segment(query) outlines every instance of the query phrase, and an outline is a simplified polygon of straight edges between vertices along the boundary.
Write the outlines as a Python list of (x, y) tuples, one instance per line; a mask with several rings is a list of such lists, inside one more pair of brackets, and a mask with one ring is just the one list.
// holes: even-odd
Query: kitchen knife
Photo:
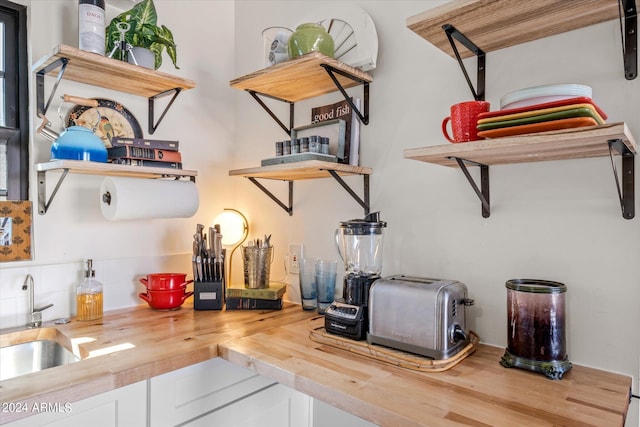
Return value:
[(198, 277), (200, 278), (200, 281), (204, 281), (203, 269), (202, 262), (202, 257), (198, 255), (197, 257), (196, 255), (196, 261)]

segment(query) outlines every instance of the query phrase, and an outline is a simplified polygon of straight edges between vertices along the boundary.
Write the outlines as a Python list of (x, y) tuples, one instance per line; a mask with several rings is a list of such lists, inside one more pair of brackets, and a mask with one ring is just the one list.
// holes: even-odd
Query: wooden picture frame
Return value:
[(28, 201), (0, 201), (0, 262), (32, 260), (32, 217), (33, 207), (32, 202)]

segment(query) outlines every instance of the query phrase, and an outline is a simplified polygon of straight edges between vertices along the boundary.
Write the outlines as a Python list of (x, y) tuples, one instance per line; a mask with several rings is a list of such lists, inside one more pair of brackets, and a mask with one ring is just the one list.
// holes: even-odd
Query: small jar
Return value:
[(314, 23), (306, 23), (298, 26), (295, 32), (290, 36), (288, 41), (289, 51), (289, 58), (292, 59), (314, 51), (317, 51), (329, 57), (334, 57), (334, 41), (330, 34), (328, 34), (322, 25)]
[(329, 154), (329, 138), (327, 137), (322, 137), (321, 140), (321, 153), (324, 154)]
[(282, 156), (283, 154), (283, 142), (281, 141), (277, 141), (275, 144), (275, 153), (276, 157)]
[(319, 153), (321, 150), (319, 139), (319, 137), (314, 135), (309, 137), (309, 152), (315, 153)]
[(309, 138), (307, 137), (304, 137), (300, 138), (300, 151), (301, 153), (305, 153), (309, 152)]
[(290, 155), (291, 153), (291, 142), (290, 140), (286, 140), (284, 141), (283, 142), (283, 155)]
[(300, 152), (300, 144), (299, 139), (292, 139), (291, 142), (291, 154), (299, 154)]

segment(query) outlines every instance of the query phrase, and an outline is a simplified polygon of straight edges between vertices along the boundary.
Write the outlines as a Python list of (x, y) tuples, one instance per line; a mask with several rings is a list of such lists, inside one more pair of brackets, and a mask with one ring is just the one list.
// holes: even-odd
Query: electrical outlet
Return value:
[(303, 255), (303, 245), (299, 244), (289, 244), (288, 249), (288, 264), (287, 269), (290, 274), (299, 274), (299, 267), (300, 259)]

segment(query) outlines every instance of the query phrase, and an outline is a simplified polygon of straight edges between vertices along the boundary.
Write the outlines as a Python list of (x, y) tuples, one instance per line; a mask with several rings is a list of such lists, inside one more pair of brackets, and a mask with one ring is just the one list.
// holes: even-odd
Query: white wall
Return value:
[[(159, 23), (172, 29), (177, 46), (179, 71), (175, 69), (165, 54), (161, 71), (195, 80), (196, 88), (180, 94), (155, 133), (150, 136), (147, 130), (147, 102), (145, 98), (64, 80), (60, 84), (47, 114), (54, 129), (61, 130), (63, 125), (57, 114), (61, 94), (117, 100), (130, 110), (140, 123), (146, 137), (179, 141), (185, 169), (198, 170), (197, 185), (200, 195), (200, 208), (194, 217), (187, 219), (109, 222), (102, 217), (98, 202), (102, 177), (69, 173), (45, 216), (34, 213), (34, 261), (0, 264), (0, 328), (24, 324), (26, 320), (27, 300), (21, 286), (26, 274), (31, 272), (36, 280), (36, 306), (54, 302), (54, 307), (43, 313), (44, 320), (73, 315), (74, 307), (70, 292), (82, 277), (83, 259), (93, 258), (97, 277), (105, 286), (105, 310), (139, 304), (138, 292), (144, 289), (138, 282), (139, 277), (152, 272), (191, 271), (191, 244), (197, 223), (209, 225), (215, 216), (235, 200), (226, 168), (234, 153), (234, 131), (233, 92), (227, 84), (234, 73), (234, 5), (233, 1), (193, 2), (200, 12), (184, 18), (184, 1), (155, 1)], [(32, 64), (47, 54), (59, 43), (77, 47), (77, 0), (21, 0), (21, 4), (28, 6), (29, 47)], [(31, 155), (32, 163), (49, 161), (51, 143), (33, 131), (40, 123), (35, 110), (35, 78), (31, 75), (31, 103), (32, 116)], [(60, 173), (49, 173), (47, 177), (48, 196), (52, 192)], [(32, 170), (30, 192), (32, 202), (37, 200), (36, 176)], [(122, 12), (107, 1), (107, 20)], [(46, 78), (46, 97), (53, 86), (54, 78)], [(162, 111), (169, 97), (157, 101), (157, 110)], [(64, 118), (71, 105), (64, 104), (61, 112)], [(116, 5), (123, 7), (134, 3), (121, 0)]]
[[(383, 273), (457, 279), (466, 284), (477, 305), (471, 307), (472, 327), (485, 343), (506, 346), (506, 280), (513, 278), (535, 278), (559, 281), (567, 285), (567, 348), (571, 362), (633, 375), (637, 395), (640, 359), (640, 336), (636, 329), (640, 322), (640, 219), (623, 220), (608, 157), (492, 167), (490, 171), (492, 209), (490, 218), (482, 219), (479, 202), (460, 170), (403, 159), (403, 149), (447, 143), (439, 129), (450, 105), (472, 98), (457, 62), (406, 28), (406, 18), (444, 2), (440, 1), (356, 1), (375, 21), (379, 42), (378, 64), (370, 90), (370, 125), (362, 127), (361, 164), (372, 168), (371, 185), (372, 210), (378, 210), (387, 222)], [(624, 79), (618, 22), (614, 21), (487, 54), (486, 99), (498, 110), (500, 97), (517, 88), (556, 83), (582, 83), (593, 87), (595, 102), (609, 115), (609, 122), (626, 122), (637, 139), (640, 134), (640, 79), (628, 81)], [(249, 182), (240, 183), (247, 208), (263, 232), (273, 232), (276, 244), (304, 243), (307, 255), (339, 259), (331, 240), (338, 221), (362, 216), (362, 209), (331, 179), (294, 184), (294, 214), (291, 218)], [(261, 29), (274, 25), (293, 27), (308, 20), (340, 16), (340, 1), (255, 1), (236, 2), (236, 76), (240, 76), (261, 68)], [(273, 154), (273, 142), (285, 135), (247, 94), (237, 93), (237, 140), (239, 154), (234, 168), (251, 167)], [(307, 124), (309, 107), (339, 100), (339, 94), (335, 94), (296, 105), (296, 126)], [(638, 406), (635, 398), (629, 422), (637, 426)], [(276, 182), (266, 184), (284, 194), (284, 184)], [(349, 179), (355, 188), (361, 188), (361, 178)], [(468, 60), (473, 77), (476, 60)], [(361, 88), (349, 92), (361, 97)]]
[[(491, 218), (481, 218), (480, 204), (460, 171), (402, 158), (405, 148), (446, 144), (438, 129), (450, 105), (471, 98), (457, 63), (406, 28), (406, 18), (443, 2), (439, 1), (356, 1), (374, 20), (380, 44), (377, 69), (372, 72), (370, 124), (362, 127), (361, 164), (371, 168), (371, 210), (380, 210), (387, 225), (383, 274), (408, 274), (461, 280), (477, 303), (471, 310), (471, 325), (485, 343), (506, 346), (506, 279), (536, 278), (560, 281), (567, 285), (567, 342), (570, 361), (634, 376), (634, 392), (638, 394), (640, 338), (636, 328), (640, 321), (640, 219), (622, 220), (608, 158), (491, 167)], [(137, 304), (137, 277), (146, 273), (178, 268), (188, 273), (191, 236), (196, 223), (207, 224), (225, 206), (243, 210), (251, 224), (251, 238), (270, 233), (277, 250), (271, 276), (284, 278), (283, 259), (289, 243), (303, 243), (308, 255), (338, 260), (332, 234), (339, 221), (362, 216), (362, 209), (331, 179), (295, 182), (292, 218), (245, 179), (226, 176), (229, 169), (259, 166), (261, 159), (272, 156), (274, 141), (285, 138), (284, 133), (248, 94), (229, 88), (229, 80), (262, 68), (262, 29), (276, 24), (291, 27), (309, 20), (340, 15), (342, 1), (233, 1), (155, 0), (160, 22), (171, 28), (178, 43), (179, 70), (174, 70), (167, 58), (162, 70), (195, 80), (198, 88), (182, 93), (154, 136), (163, 139), (180, 139), (186, 168), (197, 170), (201, 207), (193, 219), (110, 223), (102, 218), (96, 200), (101, 177), (68, 176), (48, 214), (35, 217), (35, 261), (0, 265), (0, 328), (22, 322), (27, 299), (19, 289), (26, 272), (36, 273), (37, 303), (56, 302), (56, 308), (45, 311), (45, 320), (70, 314), (69, 291), (80, 277), (82, 258), (94, 257), (99, 279), (105, 283), (107, 309)], [(624, 80), (617, 21), (610, 22), (487, 54), (487, 99), (497, 110), (501, 95), (518, 88), (544, 84), (574, 82), (593, 86), (595, 101), (608, 113), (610, 122), (626, 121), (637, 140), (640, 131), (640, 80)], [(31, 57), (35, 61), (60, 42), (76, 46), (76, 0), (21, 0), (30, 6)], [(146, 99), (79, 84), (63, 82), (57, 93), (116, 99), (132, 110), (146, 129)], [(336, 94), (296, 104), (296, 125), (307, 124), (309, 107), (339, 100)], [(34, 162), (48, 161), (48, 144), (41, 136), (32, 136)], [(276, 181), (265, 184), (286, 201), (286, 184)], [(638, 424), (638, 404), (635, 398), (627, 426)], [(363, 179), (353, 176), (346, 180), (360, 193)], [(286, 117), (287, 107), (274, 103), (274, 108)], [(239, 258), (236, 254), (234, 279), (239, 279)], [(109, 8), (110, 18), (119, 11)], [(361, 96), (360, 88), (349, 92)]]

